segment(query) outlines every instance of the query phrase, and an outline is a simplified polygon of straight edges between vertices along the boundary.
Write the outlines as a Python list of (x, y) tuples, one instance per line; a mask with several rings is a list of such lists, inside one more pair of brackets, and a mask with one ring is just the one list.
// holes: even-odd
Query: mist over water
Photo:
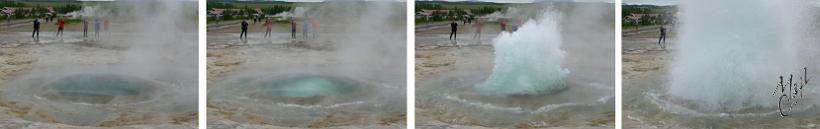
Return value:
[(556, 13), (545, 12), (540, 20), (530, 20), (523, 24), (521, 28), (515, 32), (503, 32), (493, 40), (495, 49), (495, 65), (489, 78), (484, 82), (476, 85), (475, 89), (480, 93), (488, 95), (533, 95), (551, 93), (567, 88), (564, 78), (569, 74), (569, 70), (561, 67), (565, 57), (565, 52), (561, 48), (561, 37), (558, 26), (560, 15)]
[(797, 29), (806, 24), (806, 20), (801, 20), (801, 16), (808, 16), (805, 11), (807, 7), (805, 1), (732, 0), (715, 1), (707, 0), (690, 0), (681, 2), (680, 23), (680, 38), (672, 50), (677, 50), (670, 72), (670, 81), (667, 93), (673, 97), (681, 99), (701, 110), (712, 111), (727, 111), (732, 112), (753, 107), (776, 107), (777, 99), (771, 95), (779, 77), (798, 73), (803, 66), (798, 60), (798, 48), (804, 31)]
[[(332, 73), (353, 76), (360, 78), (370, 78), (374, 80), (395, 81), (399, 84), (403, 84), (404, 69), (407, 65), (405, 61), (405, 46), (406, 26), (404, 13), (404, 4), (400, 2), (386, 1), (371, 1), (367, 2), (355, 1), (326, 1), (328, 2), (298, 4), (286, 15), (293, 16), (298, 26), (297, 37), (301, 36), (302, 23), (316, 24), (308, 27), (310, 33), (318, 32), (316, 38), (307, 39), (304, 44), (319, 46), (324, 49), (313, 52), (313, 48), (308, 48), (311, 52), (306, 52), (298, 58), (305, 62), (305, 65), (295, 66), (283, 66), (282, 60), (260, 59), (259, 63), (248, 64), (240, 73), (252, 73), (271, 74), (269, 70), (280, 70), (284, 68), (307, 73), (313, 72), (320, 73)], [(333, 64), (326, 64), (325, 58), (333, 60)], [(330, 53), (329, 55), (317, 54), (315, 53)]]

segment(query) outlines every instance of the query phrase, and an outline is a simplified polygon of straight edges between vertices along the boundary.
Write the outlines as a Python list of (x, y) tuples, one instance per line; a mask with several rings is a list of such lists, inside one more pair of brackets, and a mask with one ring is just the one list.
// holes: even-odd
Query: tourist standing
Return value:
[(33, 22), (33, 27), (32, 38), (37, 39), (39, 39), (39, 33), (40, 23), (38, 19), (35, 19)]
[(309, 31), (308, 25), (309, 27), (308, 19), (306, 18), (302, 20), (303, 35), (303, 39), (306, 40), (308, 39), (308, 29)]
[(266, 32), (264, 37), (266, 37), (266, 38), (270, 36), (272, 27), (272, 23), (271, 19), (266, 19), (264, 25), (266, 28)]
[(454, 21), (449, 25), (451, 25), (451, 29), (450, 38), (451, 40), (455, 38), (456, 40), (457, 38), (457, 28), (458, 24)]
[(312, 35), (313, 33), (313, 35), (314, 40), (317, 36), (318, 30), (318, 23), (316, 19), (311, 19), (311, 28), (313, 28)]
[(84, 38), (87, 38), (88, 28), (88, 23), (87, 19), (83, 19), (82, 21), (83, 25), (83, 28)]
[(296, 24), (294, 19), (292, 18), (291, 18), (290, 22), (291, 28), (291, 32), (293, 40), (294, 39), (296, 38), (296, 33), (295, 35), (296, 31)]
[(110, 38), (110, 34), (111, 35), (109, 30), (110, 22), (108, 19), (105, 19), (103, 25), (103, 30), (106, 32), (106, 36), (107, 34)]
[(476, 29), (476, 31), (473, 38), (476, 39), (478, 39), (480, 42), (481, 30), (481, 23), (479, 19), (476, 19), (474, 25), (474, 26)]
[(245, 40), (247, 37), (248, 22), (245, 20), (244, 19), (241, 23), (241, 26), (240, 39), (243, 39), (243, 35)]
[(58, 18), (57, 22), (56, 24), (58, 25), (58, 29), (56, 35), (58, 37), (62, 37), (64, 29), (64, 25), (65, 23), (63, 18)]
[(99, 18), (95, 18), (94, 27), (95, 25), (95, 38), (99, 39), (99, 32), (101, 27), (100, 24), (100, 20)]
[[(457, 28), (458, 24), (454, 21), (452, 21), (450, 25), (451, 25), (451, 28), (450, 39), (454, 41), (457, 41)], [(452, 42), (452, 45), (455, 46), (457, 45), (456, 42)]]
[[(664, 26), (660, 26), (659, 31), (660, 31), (660, 35), (658, 43), (661, 48), (664, 49), (665, 49), (665, 42), (666, 32), (666, 28)], [(660, 42), (663, 41), (663, 43)]]

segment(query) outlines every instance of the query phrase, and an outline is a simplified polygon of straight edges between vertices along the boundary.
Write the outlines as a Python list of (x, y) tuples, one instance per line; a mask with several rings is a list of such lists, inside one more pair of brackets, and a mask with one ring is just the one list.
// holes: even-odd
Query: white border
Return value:
[(615, 117), (615, 125), (616, 129), (621, 129), (623, 125), (622, 114), (623, 116), (622, 107), (622, 54), (621, 56), (622, 51), (621, 47), (622, 47), (621, 41), (622, 37), (622, 23), (621, 19), (622, 15), (622, 0), (615, 0), (615, 24), (615, 43), (615, 65), (615, 81), (616, 85), (615, 90), (616, 94), (615, 101), (615, 106), (616, 110)]
[(407, 96), (406, 94), (407, 102), (407, 120), (407, 129), (415, 129), (415, 94), (415, 34), (415, 16), (414, 18), (415, 10), (415, 1), (406, 1), (407, 6), (406, 10), (407, 18), (406, 17), (407, 23), (407, 49), (407, 82)]
[(206, 82), (207, 73), (206, 66), (207, 68), (206, 48), (207, 44), (206, 24), (207, 26), (206, 19), (207, 15), (206, 14), (207, 9), (206, 6), (207, 0), (198, 0), (198, 22), (199, 20), (198, 39), (199, 43), (198, 48), (198, 75), (198, 85), (199, 83), (198, 92), (198, 129), (206, 129), (207, 114), (206, 107), (206, 98), (207, 80)]

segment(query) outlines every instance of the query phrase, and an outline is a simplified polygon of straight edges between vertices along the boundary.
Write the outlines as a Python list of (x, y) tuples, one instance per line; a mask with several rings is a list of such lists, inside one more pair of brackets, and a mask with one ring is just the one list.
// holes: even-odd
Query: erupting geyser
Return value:
[[(448, 124), (463, 126), (458, 128), (488, 127), (493, 128), (548, 128), (552, 127), (573, 128), (583, 128), (602, 119), (611, 119), (614, 112), (614, 76), (614, 65), (609, 63), (614, 61), (612, 42), (614, 38), (614, 31), (611, 22), (613, 4), (573, 2), (541, 2), (510, 7), (502, 17), (509, 28), (514, 25), (518, 27), (516, 31), (492, 29), (493, 46), (473, 45), (447, 49), (417, 47), (417, 59), (422, 65), (417, 65), (417, 71), (435, 71), (429, 76), (423, 76), (416, 80), (416, 103), (417, 123), (425, 124), (442, 122)], [(417, 43), (423, 43), (434, 38), (447, 38), (447, 35), (416, 35)], [(490, 18), (482, 18), (481, 22), (493, 20)], [(449, 64), (444, 66), (430, 65), (425, 64)], [(485, 22), (496, 26), (498, 22)]]
[(805, 7), (798, 1), (740, 0), (686, 0), (681, 2), (680, 40), (676, 45), (677, 51), (674, 63), (670, 73), (671, 81), (668, 88), (668, 93), (673, 101), (695, 109), (707, 112), (744, 112), (752, 108), (760, 109), (762, 108), (775, 110), (777, 101), (772, 95), (773, 89), (779, 76), (798, 72), (799, 68), (797, 56), (799, 37), (803, 33), (798, 28), (805, 20), (800, 20), (800, 16), (810, 16), (803, 13)]
[(558, 26), (560, 15), (556, 13), (545, 12), (540, 20), (530, 20), (521, 26), (519, 30), (511, 33), (503, 32), (494, 40), (495, 54), (495, 65), (489, 78), (482, 83), (475, 86), (475, 90), (482, 94), (489, 95), (533, 95), (548, 94), (563, 90), (567, 87), (564, 79), (570, 71), (561, 67), (565, 57), (565, 53), (561, 48), (561, 37)]

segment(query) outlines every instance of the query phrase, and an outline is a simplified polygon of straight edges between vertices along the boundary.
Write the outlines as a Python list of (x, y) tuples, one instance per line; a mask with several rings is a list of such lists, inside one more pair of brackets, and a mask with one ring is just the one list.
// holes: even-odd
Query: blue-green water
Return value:
[(270, 95), (274, 96), (293, 97), (300, 98), (324, 96), (333, 96), (340, 95), (356, 91), (359, 84), (351, 80), (347, 80), (338, 78), (319, 76), (297, 75), (299, 76), (293, 76), (277, 79), (268, 80), (261, 82), (261, 87)]
[(78, 75), (66, 77), (55, 81), (56, 82), (51, 83), (51, 88), (55, 89), (60, 95), (81, 96), (127, 96), (138, 95), (144, 92), (151, 90), (154, 84), (143, 80), (139, 80), (127, 77), (128, 76), (122, 76), (110, 74), (85, 74), (83, 75)]

